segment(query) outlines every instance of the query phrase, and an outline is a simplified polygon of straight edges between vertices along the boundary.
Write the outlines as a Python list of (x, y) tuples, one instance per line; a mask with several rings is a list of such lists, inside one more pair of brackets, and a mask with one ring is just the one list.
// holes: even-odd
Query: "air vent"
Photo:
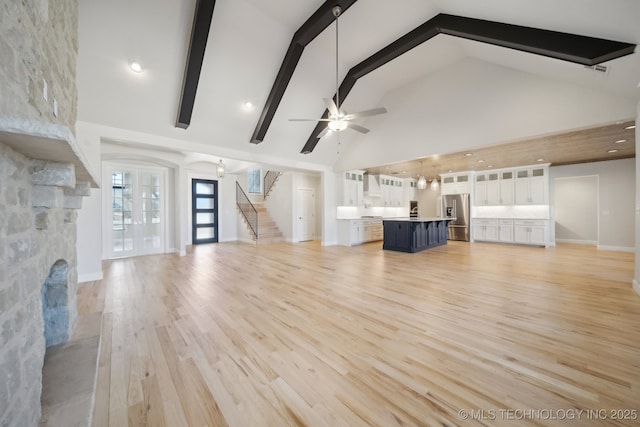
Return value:
[(604, 65), (600, 64), (596, 64), (598, 65), (589, 66), (585, 65), (584, 67), (587, 69), (602, 73), (607, 74), (609, 70), (609, 66)]

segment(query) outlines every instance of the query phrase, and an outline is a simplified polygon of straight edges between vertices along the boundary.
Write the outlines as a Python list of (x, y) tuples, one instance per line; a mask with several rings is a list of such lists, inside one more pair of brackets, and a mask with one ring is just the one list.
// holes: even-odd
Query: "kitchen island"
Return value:
[(435, 217), (431, 218), (405, 218), (387, 219), (383, 220), (383, 249), (388, 250), (414, 253), (435, 247), (447, 244), (447, 228), (449, 223), (456, 218), (446, 218)]

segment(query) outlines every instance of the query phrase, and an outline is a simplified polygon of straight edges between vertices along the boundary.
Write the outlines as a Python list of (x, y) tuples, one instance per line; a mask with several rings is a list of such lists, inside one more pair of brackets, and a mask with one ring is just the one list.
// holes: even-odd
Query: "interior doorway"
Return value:
[(598, 176), (584, 176), (560, 178), (556, 178), (554, 183), (555, 189), (554, 195), (555, 215), (555, 241), (562, 243), (574, 243), (592, 245), (597, 245), (599, 237), (598, 220)]
[(298, 205), (297, 209), (298, 213), (298, 231), (299, 241), (305, 241), (314, 240), (315, 236), (315, 193), (313, 189), (305, 188), (299, 188), (297, 192), (297, 196)]

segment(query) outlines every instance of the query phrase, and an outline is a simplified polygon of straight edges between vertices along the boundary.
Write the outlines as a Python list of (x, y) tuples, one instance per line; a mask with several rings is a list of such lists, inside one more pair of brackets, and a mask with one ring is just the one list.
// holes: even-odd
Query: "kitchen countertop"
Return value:
[(418, 222), (430, 222), (446, 220), (454, 220), (457, 218), (445, 217), (422, 217), (416, 218), (401, 217), (397, 218), (384, 218), (383, 221), (395, 221)]

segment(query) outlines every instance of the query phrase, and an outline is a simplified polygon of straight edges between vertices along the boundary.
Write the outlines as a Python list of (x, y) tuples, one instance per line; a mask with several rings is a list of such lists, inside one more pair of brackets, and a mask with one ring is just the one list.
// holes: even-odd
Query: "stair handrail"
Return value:
[(264, 197), (266, 198), (276, 181), (279, 176), (280, 176), (281, 172), (279, 171), (268, 170), (265, 175), (263, 180), (264, 184)]
[(242, 188), (240, 184), (236, 180), (236, 203), (238, 208), (245, 218), (257, 241), (258, 237), (258, 214), (256, 209)]

